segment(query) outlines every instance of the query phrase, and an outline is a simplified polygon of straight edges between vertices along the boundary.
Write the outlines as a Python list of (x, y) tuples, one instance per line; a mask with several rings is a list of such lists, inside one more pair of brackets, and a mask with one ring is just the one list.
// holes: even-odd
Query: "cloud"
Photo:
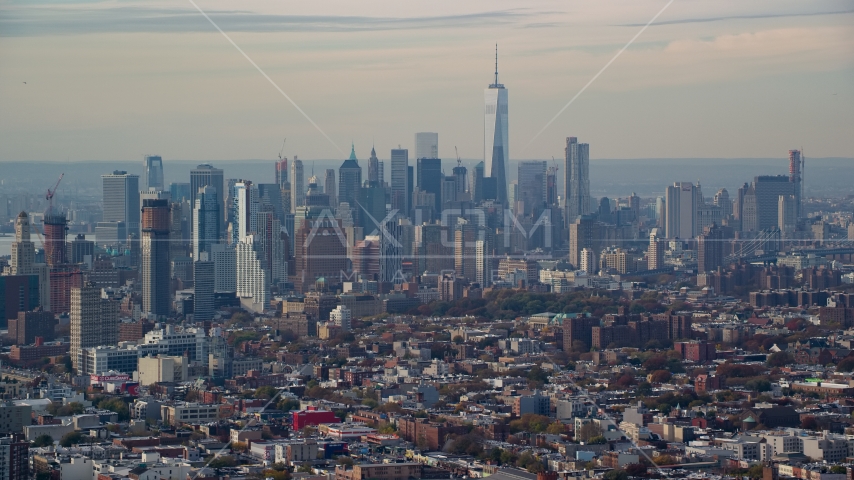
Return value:
[[(675, 19), (673, 20), (657, 21), (650, 26), (672, 25), (696, 23), (704, 23), (746, 19), (744, 20), (767, 19), (790, 17), (823, 16), (828, 15), (847, 14), (854, 13), (854, 10), (842, 10), (844, 11), (820, 12), (788, 13), (772, 14), (738, 15), (701, 18)], [(616, 26), (635, 27), (643, 27), (646, 23), (629, 23)]]
[[(210, 32), (211, 26), (196, 10), (128, 7), (91, 8), (83, 6), (74, 8), (6, 8), (0, 15), (0, 36), (26, 36), (107, 33), (165, 33)], [(504, 10), (452, 15), (405, 18), (358, 16), (261, 14), (243, 11), (212, 11), (207, 13), (224, 31), (237, 32), (351, 32), (472, 27), (480, 25), (492, 26), (513, 23), (519, 19), (533, 15), (516, 10)]]

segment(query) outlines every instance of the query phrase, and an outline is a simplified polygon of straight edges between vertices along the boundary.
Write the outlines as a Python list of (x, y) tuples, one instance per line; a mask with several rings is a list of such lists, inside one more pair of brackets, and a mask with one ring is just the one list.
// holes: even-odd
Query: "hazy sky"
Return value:
[(345, 158), (353, 141), (360, 159), (366, 157), (373, 142), (384, 159), (399, 144), (412, 149), (415, 131), (439, 131), (440, 157), (453, 158), (455, 144), (465, 159), (483, 155), (483, 89), (492, 81), (494, 44), (499, 43), (499, 77), (509, 90), (510, 156), (517, 159), (561, 157), (566, 135), (590, 143), (593, 158), (686, 157), (783, 157), (789, 149), (803, 146), (808, 157), (854, 156), (854, 6), (851, 1), (676, 0), (533, 144), (528, 141), (664, 6), (668, 0), (580, 1), (273, 1), (193, 0), (326, 132), (338, 148), (325, 138), (186, 0), (135, 1), (0, 0), (0, 160), (136, 160), (148, 152), (168, 159), (274, 159), (287, 136), (286, 155), (304, 158)]

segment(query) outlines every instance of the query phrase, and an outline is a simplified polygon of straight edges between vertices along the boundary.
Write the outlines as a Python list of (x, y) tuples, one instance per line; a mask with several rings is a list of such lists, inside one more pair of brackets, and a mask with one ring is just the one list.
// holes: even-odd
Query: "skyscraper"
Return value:
[(209, 261), (209, 252), (202, 252), (201, 257), (194, 262), (194, 303), (193, 310), (194, 314), (193, 318), (195, 322), (212, 320), (215, 310), (214, 298), (216, 269), (214, 261)]
[(475, 166), (471, 182), (472, 201), (476, 203), (482, 201), (484, 198), (484, 187), (483, 183), (484, 177), (484, 162), (482, 161)]
[(171, 275), (170, 266), (170, 254), (169, 235), (171, 223), (169, 212), (169, 202), (165, 200), (144, 200), (142, 211), (141, 261), (142, 305), (143, 312), (158, 317), (169, 316), (171, 303), (170, 282)]
[(263, 311), (269, 301), (270, 291), (270, 271), (265, 269), (255, 244), (257, 239), (256, 235), (246, 235), (236, 245), (236, 263), (237, 277), (236, 294), (244, 307), (256, 311)]
[(286, 156), (275, 163), (275, 181), (278, 186), (283, 189), (285, 183), (289, 182), (288, 173), (288, 160)]
[(35, 247), (31, 239), (31, 227), (29, 217), (26, 212), (21, 211), (18, 216), (15, 223), (15, 241), (11, 246), (10, 275), (29, 275), (33, 273), (35, 262)]
[(697, 250), (698, 260), (698, 273), (702, 274), (712, 272), (723, 265), (723, 242), (724, 240), (723, 229), (714, 224), (709, 227), (705, 228), (704, 232), (698, 236)]
[(232, 226), (232, 244), (236, 244), (247, 236), (257, 231), (256, 220), (255, 214), (259, 208), (259, 196), (257, 187), (251, 181), (245, 180), (241, 180), (236, 182), (233, 188), (234, 214), (233, 213), (234, 222)]
[(326, 169), (325, 174), (325, 192), (329, 197), (329, 205), (333, 207), (338, 207), (338, 200), (337, 198), (338, 190), (336, 186), (336, 177), (334, 169)]
[(659, 228), (654, 228), (650, 230), (649, 245), (647, 255), (647, 270), (656, 270), (664, 267), (664, 255), (665, 245), (664, 241), (661, 237), (660, 230)]
[(497, 61), (498, 55), (496, 46), (494, 82), (485, 90), (484, 131), (484, 153), (485, 171), (490, 177), (495, 178), (497, 200), (501, 203), (507, 203), (507, 185), (506, 170), (509, 164), (508, 107), (508, 92), (504, 85), (499, 83)]
[(409, 216), (411, 198), (408, 194), (409, 189), (408, 180), (408, 149), (397, 148), (391, 150), (391, 201), (392, 209), (396, 209), (402, 212), (404, 216)]
[(673, 239), (678, 238), (684, 240), (694, 238), (697, 232), (696, 227), (697, 197), (694, 184), (690, 182), (677, 182), (667, 188), (665, 206), (666, 211), (665, 216), (665, 236), (669, 239)]
[(423, 192), (430, 193), (435, 195), (434, 214), (439, 215), (441, 211), (442, 187), (442, 181), (443, 177), (441, 167), (441, 160), (437, 158), (431, 158), (425, 157), (417, 159), (417, 187)]
[(518, 195), (517, 202), (523, 202), (524, 210), (516, 213), (532, 214), (537, 211), (541, 211), (542, 206), (546, 201), (547, 187), (546, 183), (547, 165), (546, 161), (524, 161), (519, 163), (518, 168)]
[(455, 179), (456, 185), (456, 198), (458, 202), (465, 199), (470, 199), (470, 197), (466, 197), (465, 195), (467, 188), (467, 168), (458, 163), (458, 165), (453, 168), (452, 172)]
[(103, 193), (103, 222), (124, 222), (128, 234), (134, 233), (138, 234), (140, 226), (140, 196), (139, 179), (137, 175), (129, 174), (125, 171), (116, 170), (111, 174), (102, 175)]
[(162, 190), (165, 188), (164, 179), (163, 165), (161, 156), (146, 156), (144, 159), (144, 164), (146, 187), (147, 189)]
[[(804, 164), (801, 150), (789, 150), (789, 178), (793, 186), (795, 201), (795, 216), (796, 220), (803, 216), (802, 207), (803, 183), (802, 172)], [(781, 224), (779, 228), (783, 228)]]
[[(15, 241), (11, 246), (11, 257), (8, 271), (12, 275), (38, 275), (39, 304), (45, 310), (51, 310), (51, 290), (49, 268), (45, 263), (35, 263), (35, 247), (30, 236), (31, 228), (30, 219), (26, 212), (20, 211), (15, 223)], [(19, 303), (25, 306), (22, 298)]]
[(565, 173), (564, 194), (566, 209), (566, 222), (571, 225), (578, 216), (590, 213), (589, 152), (589, 145), (585, 143), (577, 143), (577, 137), (567, 137), (565, 152)]
[(589, 215), (581, 215), (576, 217), (575, 221), (569, 224), (569, 263), (575, 267), (580, 269), (582, 249), (588, 248), (594, 252), (597, 257), (600, 247), (600, 228), (594, 217)]
[(382, 178), (380, 171), (380, 163), (378, 158), (376, 155), (375, 147), (374, 149), (373, 145), (369, 159), (368, 172), (368, 182), (377, 182), (377, 185), (381, 186)]
[[(196, 203), (196, 197), (201, 187), (208, 186), (215, 187), (221, 207), (222, 221), (220, 225), (220, 237), (225, 239), (226, 225), (228, 210), (226, 203), (228, 195), (225, 185), (223, 171), (208, 164), (202, 164), (191, 170), (190, 177), (190, 198), (191, 212)], [(191, 218), (191, 226), (194, 222)]]
[(438, 133), (432, 132), (420, 132), (415, 134), (415, 152), (416, 160), (422, 158), (438, 158)]
[(290, 180), (291, 184), (291, 213), (294, 213), (296, 208), (305, 205), (305, 195), (306, 191), (304, 167), (302, 161), (295, 157), (291, 165), (291, 176)]
[(115, 345), (118, 341), (118, 302), (101, 298), (101, 290), (92, 283), (88, 283), (79, 288), (73, 288), (71, 294), (71, 309), (70, 316), (71, 344), (70, 351), (73, 368), (78, 372), (85, 371), (83, 363), (83, 349), (104, 345)]
[(208, 186), (203, 186), (197, 194), (193, 216), (194, 220), (193, 233), (193, 260), (199, 261), (203, 252), (210, 252), (211, 245), (219, 242), (220, 225), (222, 216), (219, 210), (220, 205), (217, 191), (214, 187)]
[(339, 169), (338, 202), (348, 202), (351, 208), (355, 206), (358, 199), (359, 193), (362, 183), (362, 171), (355, 154), (354, 146), (351, 146), (351, 153), (349, 158), (343, 162)]

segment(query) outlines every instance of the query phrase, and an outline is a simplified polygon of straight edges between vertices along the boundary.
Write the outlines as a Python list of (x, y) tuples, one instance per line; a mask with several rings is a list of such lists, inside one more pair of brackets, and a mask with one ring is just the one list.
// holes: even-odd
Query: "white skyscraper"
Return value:
[(235, 205), (234, 220), (234, 225), (232, 225), (232, 243), (237, 243), (247, 236), (257, 231), (257, 227), (255, 223), (257, 219), (256, 214), (258, 211), (260, 201), (259, 198), (258, 188), (249, 181), (237, 181), (233, 188), (233, 192)]
[(256, 239), (255, 235), (247, 235), (238, 242), (236, 246), (237, 287), (236, 294), (244, 307), (256, 311), (263, 311), (269, 301), (270, 291), (270, 275), (268, 270), (264, 268), (263, 262), (259, 257), (255, 244)]
[(416, 159), (425, 158), (439, 158), (438, 153), (438, 133), (430, 132), (420, 132), (415, 134), (415, 143), (416, 147), (415, 149)]
[(140, 196), (139, 179), (137, 175), (129, 174), (125, 171), (115, 171), (111, 174), (102, 175), (103, 189), (103, 222), (124, 222), (128, 233), (139, 234), (141, 205)]
[(485, 175), (495, 178), (497, 200), (503, 203), (507, 201), (507, 180), (506, 173), (509, 163), (508, 108), (508, 91), (498, 80), (497, 55), (497, 44), (496, 53), (494, 80), (485, 91), (484, 128), (484, 151)]

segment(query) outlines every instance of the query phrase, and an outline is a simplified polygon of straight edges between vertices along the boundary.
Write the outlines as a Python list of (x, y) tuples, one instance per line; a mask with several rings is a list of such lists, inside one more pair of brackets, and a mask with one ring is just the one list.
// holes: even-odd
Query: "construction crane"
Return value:
[(283, 142), (282, 146), (278, 155), (279, 160), (282, 160), (283, 158), (282, 156), (284, 149), (286, 141), (286, 137), (283, 141)]
[(53, 198), (58, 187), (60, 183), (64, 176), (62, 172), (52, 189), (48, 189), (45, 197), (48, 202), (48, 206), (47, 215), (52, 214), (53, 204)]
[(457, 158), (457, 162), (458, 168), (461, 164), (461, 160), (460, 157), (458, 153), (457, 147), (455, 145), (455, 153)]

